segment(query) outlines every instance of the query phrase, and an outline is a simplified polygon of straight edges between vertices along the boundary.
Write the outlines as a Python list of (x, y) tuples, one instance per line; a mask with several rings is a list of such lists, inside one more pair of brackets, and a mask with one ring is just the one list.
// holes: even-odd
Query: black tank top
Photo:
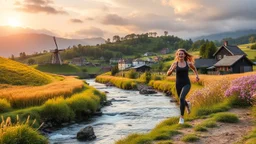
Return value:
[(176, 72), (176, 84), (180, 85), (184, 85), (182, 86), (189, 84), (190, 84), (189, 76), (188, 75), (189, 67), (187, 61), (186, 63), (185, 61), (186, 65), (185, 67), (180, 67), (179, 68), (178, 63), (177, 61)]

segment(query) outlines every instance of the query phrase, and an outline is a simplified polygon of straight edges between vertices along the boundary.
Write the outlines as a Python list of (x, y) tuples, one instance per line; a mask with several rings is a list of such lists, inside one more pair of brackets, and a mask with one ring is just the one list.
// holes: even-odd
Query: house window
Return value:
[(217, 58), (219, 60), (223, 57), (220, 55), (218, 55)]

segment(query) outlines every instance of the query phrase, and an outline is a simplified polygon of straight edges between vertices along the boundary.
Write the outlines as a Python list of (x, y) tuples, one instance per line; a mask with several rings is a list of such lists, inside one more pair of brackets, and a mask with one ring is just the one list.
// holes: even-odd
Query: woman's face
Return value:
[(180, 59), (184, 59), (185, 55), (183, 51), (180, 50), (178, 53), (178, 58)]

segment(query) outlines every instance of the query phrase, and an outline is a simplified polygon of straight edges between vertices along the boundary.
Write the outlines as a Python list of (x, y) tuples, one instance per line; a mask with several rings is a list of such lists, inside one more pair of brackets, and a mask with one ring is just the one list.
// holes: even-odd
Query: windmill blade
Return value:
[(56, 49), (58, 49), (58, 45), (57, 44), (56, 39), (57, 38), (53, 37), (56, 47)]

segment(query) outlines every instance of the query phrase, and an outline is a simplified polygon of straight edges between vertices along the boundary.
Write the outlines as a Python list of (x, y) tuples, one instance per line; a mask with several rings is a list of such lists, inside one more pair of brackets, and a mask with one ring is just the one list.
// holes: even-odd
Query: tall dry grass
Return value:
[(110, 82), (116, 86), (117, 87), (123, 89), (135, 89), (137, 86), (137, 82), (139, 82), (139, 80), (126, 78), (121, 77), (117, 77), (106, 75), (101, 75), (96, 77), (96, 81), (102, 83), (106, 83)]
[[(236, 79), (236, 78), (249, 75), (256, 74), (255, 70), (254, 72), (249, 72), (236, 74), (220, 75), (199, 75), (200, 80), (198, 81), (200, 82), (196, 82), (196, 80), (195, 75), (189, 75), (189, 76), (191, 83), (195, 83), (197, 84), (204, 85), (204, 86), (212, 83), (213, 82), (218, 81), (223, 79), (232, 80)], [(166, 78), (166, 80), (171, 81), (173, 81), (173, 83), (176, 79), (176, 77), (174, 76), (170, 76)]]
[(64, 98), (71, 96), (73, 93), (81, 91), (84, 87), (84, 82), (73, 77), (65, 77), (65, 79), (61, 81), (55, 81), (49, 84), (41, 86), (18, 86), (4, 85), (0, 85), (0, 97), (9, 101), (13, 109), (14, 108), (23, 108), (33, 106), (37, 106), (41, 105), (46, 101), (49, 99), (54, 98), (60, 96), (64, 96)]

